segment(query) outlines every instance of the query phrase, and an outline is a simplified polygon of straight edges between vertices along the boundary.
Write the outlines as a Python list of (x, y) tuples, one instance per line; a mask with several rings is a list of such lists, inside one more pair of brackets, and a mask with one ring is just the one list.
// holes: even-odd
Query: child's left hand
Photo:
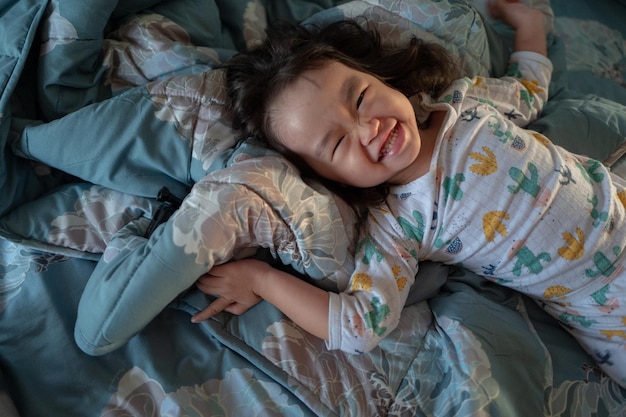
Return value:
[(246, 260), (231, 262), (213, 267), (210, 272), (200, 277), (196, 283), (196, 287), (206, 294), (220, 296), (206, 308), (192, 317), (192, 322), (196, 323), (202, 321), (206, 320), (220, 312), (223, 311), (238, 315), (242, 314), (250, 308), (262, 300), (253, 290), (253, 278), (255, 271), (254, 265), (258, 262), (264, 263), (260, 261)]
[(505, 22), (515, 29), (520, 29), (522, 26), (535, 24), (538, 22), (543, 22), (543, 14), (540, 10), (532, 8), (526, 5), (519, 0), (489, 0), (487, 5), (492, 16)]
[(502, 21), (515, 29), (515, 51), (532, 51), (546, 56), (547, 52), (546, 39), (544, 25), (544, 16), (543, 12), (537, 9), (529, 7), (519, 0), (488, 0), (488, 6), (489, 12), (493, 17)]

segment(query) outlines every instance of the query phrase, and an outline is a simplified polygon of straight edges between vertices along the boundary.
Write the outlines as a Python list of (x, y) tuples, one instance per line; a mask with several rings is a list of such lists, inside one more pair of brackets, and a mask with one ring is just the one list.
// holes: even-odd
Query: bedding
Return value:
[[(241, 317), (223, 313), (204, 323), (192, 324), (189, 318), (211, 299), (193, 288), (194, 280), (213, 265), (238, 257), (255, 256), (285, 268), (328, 290), (340, 290), (350, 274), (356, 222), (352, 210), (320, 185), (301, 176), (291, 164), (252, 139), (240, 141), (223, 109), (227, 98), (219, 63), (258, 42), (268, 21), (278, 19), (317, 24), (345, 17), (366, 16), (388, 42), (405, 42), (414, 34), (445, 45), (468, 75), (502, 75), (511, 45), (511, 31), (485, 14), (485, 1), (439, 0), (304, 1), (216, 0), (206, 2), (137, 0), (123, 2), (52, 0), (1, 0), (0, 5), (0, 315), (0, 414), (4, 416), (180, 416), (249, 415), (286, 416), (473, 415), (496, 416), (626, 416), (626, 391), (600, 373), (594, 363), (562, 328), (528, 298), (490, 283), (460, 268), (427, 263), (421, 268), (397, 329), (369, 354), (353, 355), (327, 350), (324, 343), (302, 331), (270, 304), (262, 302)], [(626, 176), (626, 29), (613, 24), (626, 5), (608, 0), (591, 21), (573, 12), (588, 6), (584, 0), (557, 2), (526, 0), (542, 10), (555, 70), (550, 99), (541, 117), (531, 126), (559, 144), (609, 164), (618, 175)], [(174, 198), (157, 198), (164, 186)], [(156, 223), (165, 210), (174, 214)]]

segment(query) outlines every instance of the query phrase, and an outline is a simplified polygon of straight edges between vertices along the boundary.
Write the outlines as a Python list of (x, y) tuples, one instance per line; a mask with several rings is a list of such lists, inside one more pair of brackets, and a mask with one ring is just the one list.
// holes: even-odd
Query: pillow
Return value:
[(490, 64), (489, 47), (483, 22), (480, 15), (471, 5), (456, 1), (422, 2), (409, 2), (401, 3), (391, 0), (367, 1), (356, 0), (318, 13), (303, 22), (305, 24), (326, 24), (332, 21), (362, 16), (367, 18), (369, 24), (378, 30), (385, 41), (392, 45), (407, 43), (415, 35), (427, 41), (438, 43), (445, 47), (454, 58), (458, 59), (467, 75), (488, 75)]

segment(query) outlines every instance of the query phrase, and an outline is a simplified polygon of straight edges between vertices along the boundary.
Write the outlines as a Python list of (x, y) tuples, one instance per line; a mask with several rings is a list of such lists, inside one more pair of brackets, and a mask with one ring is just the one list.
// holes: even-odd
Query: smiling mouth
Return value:
[(398, 137), (398, 126), (396, 125), (392, 131), (389, 138), (381, 150), (379, 156), (378, 160), (380, 161), (389, 153)]

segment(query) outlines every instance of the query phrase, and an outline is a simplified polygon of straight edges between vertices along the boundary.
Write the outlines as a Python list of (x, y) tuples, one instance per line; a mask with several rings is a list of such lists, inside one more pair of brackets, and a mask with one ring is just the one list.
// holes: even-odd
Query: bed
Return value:
[[(302, 331), (270, 304), (262, 302), (241, 317), (223, 313), (208, 321), (192, 325), (190, 315), (204, 308), (211, 298), (193, 287), (194, 278), (212, 265), (239, 257), (255, 256), (281, 266), (328, 290), (339, 290), (349, 275), (355, 241), (354, 214), (321, 185), (302, 177), (286, 160), (252, 140), (240, 140), (223, 109), (227, 99), (219, 64), (238, 51), (256, 45), (270, 19), (315, 23), (364, 15), (383, 33), (387, 42), (405, 42), (413, 34), (444, 44), (471, 76), (503, 75), (512, 40), (511, 31), (485, 14), (485, 1), (437, 0), (379, 1), (135, 0), (125, 2), (53, 0), (1, 0), (0, 9), (0, 415), (6, 417), (135, 416), (626, 416), (626, 391), (604, 376), (570, 336), (531, 300), (462, 269), (425, 263), (404, 309), (399, 327), (374, 350), (357, 356), (326, 350), (324, 343)], [(531, 127), (576, 152), (591, 155), (626, 177), (626, 3), (614, 0), (600, 2), (527, 0), (543, 11), (554, 75), (549, 104)]]

